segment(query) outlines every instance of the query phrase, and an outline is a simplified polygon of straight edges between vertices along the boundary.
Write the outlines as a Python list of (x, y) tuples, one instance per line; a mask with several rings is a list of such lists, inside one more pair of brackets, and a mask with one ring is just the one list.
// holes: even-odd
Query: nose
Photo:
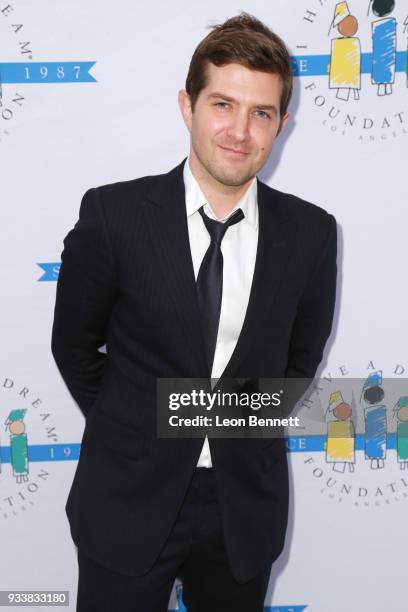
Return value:
[(249, 117), (246, 111), (243, 108), (242, 111), (238, 111), (232, 115), (230, 124), (227, 132), (232, 141), (239, 142), (243, 142), (249, 139)]

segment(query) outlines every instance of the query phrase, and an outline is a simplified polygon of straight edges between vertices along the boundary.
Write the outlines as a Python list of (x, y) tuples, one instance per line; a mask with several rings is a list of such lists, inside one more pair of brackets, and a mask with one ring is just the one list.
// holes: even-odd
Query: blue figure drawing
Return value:
[(182, 600), (182, 585), (180, 584), (176, 586), (177, 601), (178, 607), (178, 608), (177, 612), (187, 612), (187, 610)]
[(382, 372), (378, 371), (371, 374), (365, 382), (363, 389), (363, 398), (367, 407), (364, 412), (365, 430), (364, 440), (365, 452), (365, 458), (371, 462), (370, 469), (383, 469), (385, 464), (387, 435), (387, 421), (386, 406), (381, 403), (384, 397), (384, 392), (382, 388)]
[(372, 70), (371, 75), (372, 79), (372, 83), (377, 85), (377, 95), (383, 96), (392, 94), (395, 77), (397, 45), (397, 22), (395, 18), (389, 16), (393, 11), (395, 7), (395, 0), (370, 0), (369, 9), (371, 8), (374, 15), (381, 18), (372, 23)]

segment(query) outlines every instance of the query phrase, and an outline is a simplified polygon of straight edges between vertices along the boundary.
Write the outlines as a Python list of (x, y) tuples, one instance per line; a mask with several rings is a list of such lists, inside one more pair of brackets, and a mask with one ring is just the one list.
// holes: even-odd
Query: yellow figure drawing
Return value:
[(332, 463), (333, 471), (344, 473), (347, 464), (349, 472), (354, 472), (355, 456), (355, 432), (353, 423), (350, 418), (352, 411), (350, 406), (344, 402), (341, 392), (337, 391), (330, 396), (328, 412), (334, 420), (328, 421), (327, 426), (326, 463)]
[(359, 91), (361, 88), (361, 46), (359, 38), (354, 36), (358, 29), (358, 23), (356, 18), (350, 14), (347, 2), (341, 2), (336, 5), (335, 13), (330, 30), (336, 26), (342, 37), (331, 40), (331, 56), (329, 76), (329, 88), (337, 90), (336, 97), (345, 101), (349, 101), (350, 92), (353, 92), (354, 100), (359, 100)]

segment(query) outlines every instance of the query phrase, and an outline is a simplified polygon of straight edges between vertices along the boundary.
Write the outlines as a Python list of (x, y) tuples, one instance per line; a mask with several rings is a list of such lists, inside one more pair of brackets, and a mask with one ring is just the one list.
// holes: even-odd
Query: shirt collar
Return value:
[[(204, 211), (210, 218), (217, 219), (209, 203), (207, 201), (200, 187), (198, 182), (192, 174), (189, 163), (189, 158), (186, 159), (183, 170), (183, 174), (185, 189), (185, 195), (187, 218), (198, 211), (200, 207), (204, 205)], [(235, 206), (229, 215), (222, 219), (217, 220), (225, 221), (236, 209), (241, 208), (244, 214), (246, 221), (256, 230), (258, 226), (257, 184), (256, 176), (254, 177), (247, 190), (243, 196)]]

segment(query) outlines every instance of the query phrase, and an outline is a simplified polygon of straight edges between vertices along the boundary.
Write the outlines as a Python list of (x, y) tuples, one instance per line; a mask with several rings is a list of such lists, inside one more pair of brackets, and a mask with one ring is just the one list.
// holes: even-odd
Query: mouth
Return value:
[(230, 147), (227, 147), (219, 145), (222, 150), (228, 155), (234, 157), (238, 159), (243, 159), (249, 156), (249, 152), (244, 151), (235, 149)]

